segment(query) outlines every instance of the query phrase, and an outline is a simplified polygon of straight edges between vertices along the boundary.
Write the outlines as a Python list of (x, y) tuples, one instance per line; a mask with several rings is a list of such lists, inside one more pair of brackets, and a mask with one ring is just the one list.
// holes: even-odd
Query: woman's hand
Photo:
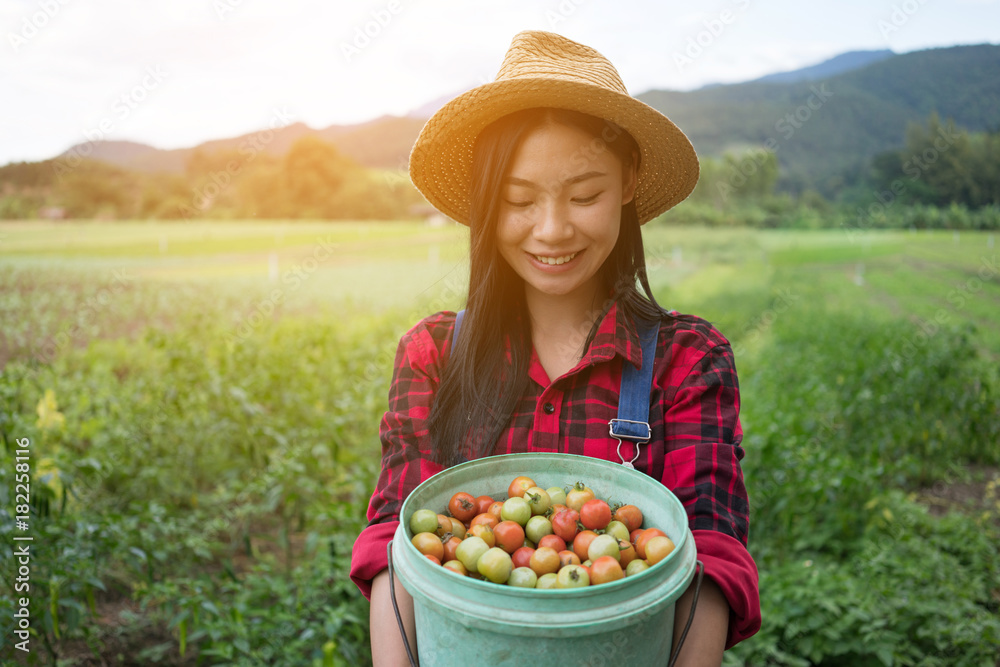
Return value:
[[(730, 609), (726, 600), (717, 584), (706, 576), (702, 582), (694, 618), (675, 667), (721, 667), (727, 637)], [(674, 623), (674, 641), (672, 650), (676, 650), (677, 643), (690, 614), (695, 582), (692, 583), (676, 604)]]
[[(371, 642), (373, 667), (409, 667), (410, 663), (399, 630), (390, 595), (390, 583), (388, 570), (382, 570), (372, 581), (371, 606), (370, 610)], [(416, 637), (412, 598), (397, 579), (395, 583), (395, 590), (398, 608), (406, 630), (410, 647), (416, 657)]]

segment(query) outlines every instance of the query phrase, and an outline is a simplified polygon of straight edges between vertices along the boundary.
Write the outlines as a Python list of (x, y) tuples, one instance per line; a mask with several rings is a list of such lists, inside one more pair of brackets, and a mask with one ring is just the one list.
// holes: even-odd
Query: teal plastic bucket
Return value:
[[(602, 460), (567, 454), (527, 453), (482, 458), (450, 468), (424, 481), (405, 499), (392, 547), (392, 565), (398, 579), (414, 599), (418, 659), (424, 667), (483, 665), (521, 667), (535, 659), (558, 659), (560, 664), (595, 667), (602, 665), (666, 665), (671, 653), (675, 603), (691, 582), (696, 569), (696, 550), (684, 508), (676, 496), (656, 480), (640, 472)], [(614, 502), (636, 504), (644, 513), (644, 526), (661, 528), (677, 546), (667, 558), (642, 573), (612, 583), (577, 589), (538, 590), (509, 587), (458, 575), (432, 563), (412, 545), (408, 522), (413, 512), (424, 507), (443, 513), (451, 496), (460, 490), (505, 500), (509, 483), (520, 474), (530, 476), (542, 489), (584, 481), (600, 497)]]

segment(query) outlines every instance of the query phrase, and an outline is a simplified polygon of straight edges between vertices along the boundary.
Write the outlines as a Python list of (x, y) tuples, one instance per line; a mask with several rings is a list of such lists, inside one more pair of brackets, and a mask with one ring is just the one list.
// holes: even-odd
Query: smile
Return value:
[(580, 253), (579, 252), (560, 257), (545, 257), (537, 255), (531, 255), (539, 262), (551, 265), (560, 265), (570, 261), (576, 257)]

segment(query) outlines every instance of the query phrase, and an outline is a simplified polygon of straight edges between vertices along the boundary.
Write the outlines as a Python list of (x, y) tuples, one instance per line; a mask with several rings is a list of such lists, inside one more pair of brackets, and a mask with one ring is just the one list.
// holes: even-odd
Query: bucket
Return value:
[[(391, 546), (391, 564), (399, 580), (413, 598), (419, 660), (422, 665), (438, 667), (481, 665), (521, 667), (537, 659), (557, 659), (560, 664), (595, 667), (602, 665), (666, 665), (671, 654), (675, 602), (688, 587), (696, 570), (696, 548), (681, 501), (658, 481), (642, 473), (603, 460), (569, 454), (527, 453), (480, 458), (442, 471), (420, 484), (403, 503), (400, 523)], [(414, 511), (425, 508), (443, 513), (451, 496), (459, 491), (505, 500), (509, 483), (520, 474), (530, 476), (542, 489), (584, 481), (598, 496), (612, 503), (633, 504), (643, 510), (644, 526), (661, 528), (675, 543), (675, 550), (661, 562), (638, 574), (611, 583), (575, 589), (521, 589), (460, 576), (430, 561), (412, 545), (408, 523)]]

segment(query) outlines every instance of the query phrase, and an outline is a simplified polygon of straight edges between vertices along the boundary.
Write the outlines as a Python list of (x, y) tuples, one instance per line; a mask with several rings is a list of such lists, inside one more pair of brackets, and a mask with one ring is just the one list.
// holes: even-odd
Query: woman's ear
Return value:
[(622, 176), (623, 180), (622, 200), (621, 205), (623, 206), (631, 201), (634, 197), (637, 184), (637, 166), (639, 157), (637, 153), (633, 151), (632, 158), (629, 164), (624, 167)]

